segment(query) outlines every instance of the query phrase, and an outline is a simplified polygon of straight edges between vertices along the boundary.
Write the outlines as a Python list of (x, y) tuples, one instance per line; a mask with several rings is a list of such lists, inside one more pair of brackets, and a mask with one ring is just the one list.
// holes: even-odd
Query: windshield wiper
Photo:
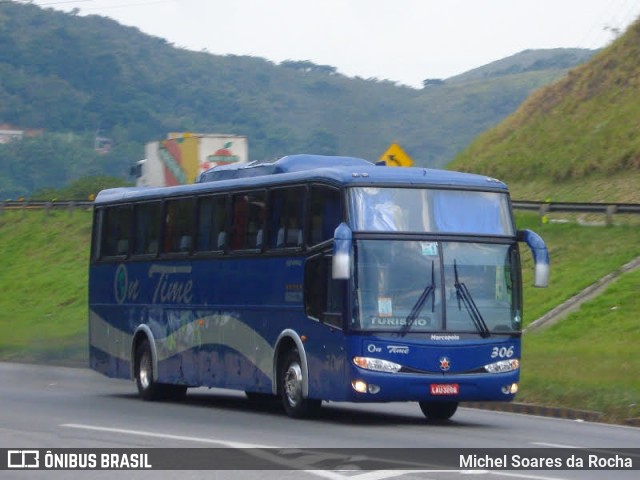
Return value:
[[(427, 285), (423, 291), (407, 317), (401, 331), (403, 335), (407, 333), (422, 310), (426, 302), (430, 296), (433, 296), (434, 290), (435, 280), (434, 267), (434, 263), (432, 260), (431, 283)], [(435, 309), (435, 297), (432, 302), (432, 313)]]
[(469, 291), (465, 284), (459, 281), (457, 266), (455, 259), (454, 260), (454, 273), (455, 281), (454, 286), (455, 286), (459, 310), (461, 310), (460, 300), (461, 302), (461, 299), (476, 328), (482, 338), (486, 338), (490, 336), (490, 332), (485, 321), (482, 316)]

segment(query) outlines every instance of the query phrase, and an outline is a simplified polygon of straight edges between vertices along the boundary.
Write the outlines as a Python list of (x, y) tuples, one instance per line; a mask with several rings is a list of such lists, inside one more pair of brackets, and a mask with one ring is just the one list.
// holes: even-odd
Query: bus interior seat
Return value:
[(180, 237), (179, 246), (179, 252), (189, 252), (191, 249), (192, 243), (192, 239), (190, 235), (184, 235)]
[(128, 239), (119, 239), (117, 243), (117, 255), (126, 255), (128, 252), (129, 243)]
[(150, 254), (156, 254), (158, 251), (158, 247), (159, 245), (157, 240), (153, 240), (148, 243), (145, 253)]
[(294, 247), (302, 245), (302, 229), (290, 228), (287, 232), (285, 241), (285, 232), (284, 228), (280, 228), (278, 232), (277, 238), (276, 247), (280, 248), (287, 247)]
[(217, 243), (217, 248), (221, 250), (224, 249), (224, 248), (226, 244), (226, 232), (223, 231), (218, 234)]

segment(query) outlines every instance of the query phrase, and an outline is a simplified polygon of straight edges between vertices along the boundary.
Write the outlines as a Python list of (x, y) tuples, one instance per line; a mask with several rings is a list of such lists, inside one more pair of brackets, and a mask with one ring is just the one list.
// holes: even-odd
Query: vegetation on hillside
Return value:
[(57, 189), (53, 188), (45, 188), (34, 192), (31, 197), (31, 200), (51, 201), (58, 200), (67, 200), (92, 201), (100, 191), (110, 188), (133, 186), (133, 184), (124, 181), (119, 178), (104, 176), (96, 176), (94, 177), (84, 177), (71, 182), (65, 187)]
[(638, 352), (638, 333), (637, 316), (640, 309), (640, 297), (637, 292), (640, 281), (640, 269), (624, 275), (607, 289), (603, 294), (583, 305), (579, 311), (572, 313), (569, 317), (545, 330), (525, 335), (523, 343), (523, 367), (519, 400), (534, 404), (565, 407), (602, 412), (605, 420), (614, 421), (640, 417), (640, 356)]
[[(24, 3), (0, 2), (0, 124), (8, 123), (22, 128), (41, 128), (49, 132), (74, 132), (71, 141), (44, 155), (0, 144), (0, 198), (15, 198), (45, 187), (58, 188), (83, 175), (109, 175), (127, 179), (128, 167), (143, 156), (143, 143), (164, 138), (169, 131), (229, 133), (248, 136), (250, 159), (276, 158), (290, 153), (310, 153), (352, 155), (375, 160), (396, 140), (420, 166), (441, 167), (477, 135), (509, 114), (535, 89), (561, 76), (572, 63), (561, 49), (538, 52), (535, 63), (518, 55), (502, 60), (494, 72), (491, 65), (483, 67), (483, 78), (437, 82), (421, 90), (401, 86), (387, 80), (348, 78), (332, 67), (303, 60), (290, 60), (278, 65), (261, 58), (228, 55), (222, 56), (176, 48), (164, 40), (96, 15), (81, 17)], [(114, 150), (103, 156), (89, 151), (96, 136), (111, 138)], [(584, 50), (572, 60), (578, 64), (592, 53)], [(68, 156), (66, 166), (51, 158)], [(42, 166), (35, 179), (32, 164)]]
[(108, 152), (100, 153), (95, 150), (93, 134), (82, 135), (68, 134), (44, 133), (34, 137), (26, 137), (20, 141), (14, 141), (0, 145), (0, 200), (15, 199), (20, 197), (43, 198), (42, 193), (65, 187), (86, 177), (102, 177), (106, 176), (118, 178), (121, 184), (125, 181), (131, 165), (140, 158), (139, 145), (125, 140), (117, 144)]
[(547, 70), (552, 68), (561, 69), (568, 69), (585, 62), (592, 56), (593, 52), (589, 50), (573, 48), (557, 48), (552, 50), (546, 49), (526, 50), (514, 55), (471, 70), (447, 79), (447, 83), (461, 82), (515, 74), (533, 71)]
[[(640, 28), (640, 20), (632, 25), (625, 34), (585, 64), (570, 70), (566, 76), (552, 85), (536, 91), (507, 119), (478, 138), (448, 166), (452, 169), (485, 173), (505, 180), (513, 184), (516, 190), (537, 181), (539, 194), (559, 191), (564, 200), (572, 199), (569, 184), (580, 194), (590, 190), (592, 196), (606, 197), (600, 201), (640, 202), (640, 196), (640, 136), (638, 132), (640, 113)], [(584, 188), (584, 182), (597, 191)]]

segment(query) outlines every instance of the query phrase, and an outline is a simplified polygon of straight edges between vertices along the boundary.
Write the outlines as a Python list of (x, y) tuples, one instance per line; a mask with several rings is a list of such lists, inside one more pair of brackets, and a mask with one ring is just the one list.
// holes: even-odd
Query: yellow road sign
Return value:
[(380, 160), (385, 162), (387, 166), (405, 167), (409, 167), (413, 165), (413, 161), (409, 155), (396, 143), (392, 143), (386, 151), (381, 155)]

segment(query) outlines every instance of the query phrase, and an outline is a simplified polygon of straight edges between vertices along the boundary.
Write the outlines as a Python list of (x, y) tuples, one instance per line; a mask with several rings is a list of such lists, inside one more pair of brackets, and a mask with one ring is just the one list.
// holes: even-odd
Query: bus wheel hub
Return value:
[(289, 404), (294, 407), (299, 403), (302, 398), (302, 372), (299, 364), (295, 363), (289, 364), (289, 366), (285, 374), (284, 383), (286, 397)]

